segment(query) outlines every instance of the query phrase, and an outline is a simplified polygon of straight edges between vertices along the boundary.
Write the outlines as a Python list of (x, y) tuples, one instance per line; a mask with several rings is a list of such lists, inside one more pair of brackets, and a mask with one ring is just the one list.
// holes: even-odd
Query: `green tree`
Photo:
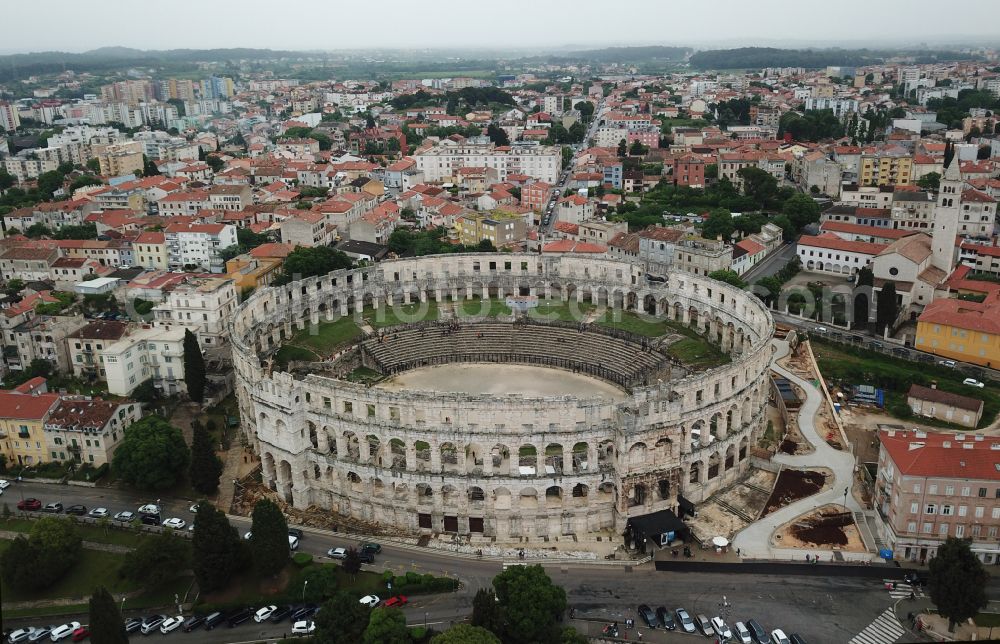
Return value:
[(629, 148), (629, 155), (634, 156), (641, 156), (645, 154), (648, 150), (637, 138)]
[(123, 438), (113, 455), (112, 466), (117, 475), (126, 483), (140, 488), (154, 490), (165, 490), (175, 485), (182, 477), (188, 466), (190, 455), (181, 431), (162, 418), (154, 415), (141, 419), (125, 429)]
[(917, 185), (924, 190), (937, 192), (940, 186), (941, 175), (935, 171), (924, 175), (917, 180)]
[(568, 129), (568, 134), (570, 142), (575, 143), (582, 143), (586, 133), (586, 129), (582, 122), (583, 121), (575, 121)]
[(988, 603), (986, 588), (989, 576), (983, 565), (970, 548), (970, 540), (949, 537), (946, 542), (938, 547), (936, 556), (930, 560), (928, 586), (930, 597), (941, 615), (949, 619), (949, 631), (953, 631), (956, 624), (976, 616)]
[(349, 575), (353, 578), (359, 573), (362, 565), (359, 553), (357, 549), (353, 547), (348, 547), (346, 550), (344, 559), (341, 560), (341, 568)]
[(96, 176), (88, 175), (84, 175), (75, 179), (70, 183), (69, 192), (72, 193), (81, 188), (89, 186), (99, 185), (103, 185), (103, 181)]
[(492, 632), (484, 628), (468, 624), (458, 624), (431, 638), (430, 644), (501, 644), (501, 640)]
[(704, 174), (705, 179), (718, 179), (718, 165), (715, 163), (709, 163), (711, 164), (706, 164)]
[(877, 298), (876, 322), (879, 333), (894, 322), (898, 313), (898, 306), (895, 286), (894, 282), (889, 281), (885, 283), (879, 292)]
[(401, 610), (394, 608), (376, 608), (371, 613), (368, 624), (364, 632), (362, 640), (364, 644), (410, 644), (411, 640), (407, 629), (405, 616)]
[(509, 137), (505, 130), (495, 124), (492, 123), (487, 126), (487, 135), (493, 143), (499, 146), (505, 146), (510, 144)]
[(143, 170), (142, 174), (147, 177), (160, 175), (160, 172), (156, 164), (153, 160), (148, 159), (144, 154), (143, 156)]
[(13, 587), (29, 591), (35, 591), (47, 588), (64, 576), (66, 572), (76, 564), (82, 551), (82, 540), (77, 531), (75, 524), (68, 518), (49, 517), (38, 520), (32, 527), (28, 537), (18, 536), (4, 552), (0, 560), (0, 570), (5, 581)]
[(218, 173), (222, 171), (225, 166), (225, 162), (222, 158), (217, 155), (208, 155), (205, 161), (208, 166), (212, 169), (213, 173)]
[(251, 555), (255, 569), (260, 576), (265, 577), (274, 575), (281, 571), (287, 564), (289, 560), (289, 547), (287, 522), (279, 507), (270, 500), (265, 498), (257, 502), (252, 513), (252, 534), (249, 542)]
[(38, 192), (45, 200), (51, 199), (56, 191), (62, 188), (65, 180), (65, 174), (56, 170), (42, 173), (38, 176), (37, 180)]
[(192, 559), (192, 548), (188, 541), (168, 531), (159, 534), (145, 537), (138, 546), (125, 556), (122, 572), (125, 577), (141, 584), (147, 588), (154, 588), (174, 578), (181, 572), (190, 568)]
[(856, 281), (856, 287), (860, 290), (854, 295), (853, 308), (853, 317), (852, 324), (853, 328), (866, 329), (869, 322), (870, 312), (870, 296), (871, 292), (870, 287), (874, 286), (874, 276), (871, 268), (866, 266), (859, 270)]
[(296, 247), (288, 256), (283, 263), (281, 279), (276, 280), (276, 284), (284, 284), (292, 281), (314, 276), (324, 275), (335, 270), (350, 268), (352, 264), (351, 259), (344, 253), (327, 246), (307, 247)]
[(44, 236), (52, 236), (52, 231), (48, 226), (42, 223), (34, 223), (25, 230), (23, 234), (32, 239), (37, 239)]
[(245, 544), (224, 513), (209, 503), (203, 502), (198, 504), (192, 541), (192, 565), (199, 589), (206, 593), (225, 588), (234, 576), (238, 574), (246, 559)]
[(89, 616), (88, 627), (91, 642), (100, 642), (108, 644), (128, 644), (129, 639), (125, 629), (124, 622), (118, 604), (105, 587), (101, 586), (94, 591), (89, 603)]
[(709, 215), (703, 223), (701, 233), (703, 238), (708, 239), (716, 239), (720, 236), (724, 241), (728, 241), (732, 235), (734, 230), (734, 223), (730, 212), (725, 209), (715, 209)]
[(315, 616), (315, 641), (332, 644), (355, 644), (362, 640), (362, 636), (368, 625), (371, 615), (370, 609), (360, 603), (356, 595), (346, 591), (338, 591), (332, 598), (323, 605), (322, 610)]
[(567, 626), (562, 629), (560, 641), (560, 644), (588, 644), (589, 639), (571, 626)]
[(87, 223), (79, 225), (74, 225), (62, 226), (54, 233), (53, 238), (60, 240), (92, 240), (97, 238), (97, 229), (95, 223)]
[(336, 593), (338, 584), (337, 580), (336, 567), (331, 565), (321, 565), (306, 567), (299, 580), (304, 583), (297, 584), (297, 590), (294, 594), (295, 597), (303, 597), (308, 602), (321, 603), (332, 597)]
[(504, 641), (515, 643), (553, 642), (559, 639), (561, 629), (557, 621), (566, 609), (566, 592), (552, 582), (541, 565), (527, 566), (512, 566), (493, 579), (493, 585), (504, 615)]
[(744, 194), (755, 201), (759, 208), (766, 208), (777, 195), (778, 190), (777, 181), (773, 175), (762, 169), (753, 166), (740, 169), (736, 174), (742, 179)]
[(782, 214), (788, 217), (790, 221), (797, 231), (801, 231), (806, 226), (819, 221), (821, 209), (819, 205), (810, 197), (801, 193), (796, 193), (787, 199), (782, 206)]
[(16, 178), (12, 175), (7, 172), (5, 168), (0, 168), (0, 192), (3, 192), (13, 187), (16, 183)]
[(708, 277), (730, 284), (738, 288), (744, 288), (747, 286), (747, 282), (743, 280), (737, 272), (729, 269), (722, 269), (709, 273)]
[(223, 469), (223, 464), (220, 458), (215, 453), (212, 438), (207, 430), (197, 420), (192, 423), (193, 433), (191, 451), (191, 458), (189, 474), (189, 479), (193, 488), (200, 493), (208, 495), (215, 493), (219, 486), (219, 479)]
[(858, 271), (857, 278), (857, 286), (874, 286), (874, 275), (872, 269), (866, 265)]
[(190, 329), (185, 329), (183, 344), (183, 350), (184, 374), (188, 395), (195, 402), (202, 402), (204, 398), (206, 371), (204, 360), (199, 342)]
[(623, 158), (627, 155), (628, 151), (628, 147), (627, 143), (625, 139), (621, 139), (618, 144), (617, 149), (617, 155), (619, 158)]
[(484, 588), (480, 588), (476, 593), (473, 600), (473, 608), (470, 623), (474, 626), (481, 627), (489, 631), (496, 633), (502, 632), (503, 620), (500, 607), (496, 600), (496, 595), (492, 589)]
[(582, 119), (588, 123), (593, 116), (595, 109), (595, 105), (589, 101), (582, 101), (576, 104), (576, 109), (580, 111)]

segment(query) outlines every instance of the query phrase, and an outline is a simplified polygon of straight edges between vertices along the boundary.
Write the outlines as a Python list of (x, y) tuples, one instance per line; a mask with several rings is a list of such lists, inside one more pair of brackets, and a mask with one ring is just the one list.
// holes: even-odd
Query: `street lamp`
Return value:
[(304, 602), (305, 601), (305, 597), (306, 589), (308, 585), (308, 580), (305, 580), (303, 586), (302, 601)]
[(428, 614), (425, 610), (424, 615), (424, 628), (426, 629), (427, 626), (427, 622)]
[(849, 487), (845, 487), (844, 492), (844, 511), (847, 512), (848, 510), (846, 503), (846, 499), (849, 491)]

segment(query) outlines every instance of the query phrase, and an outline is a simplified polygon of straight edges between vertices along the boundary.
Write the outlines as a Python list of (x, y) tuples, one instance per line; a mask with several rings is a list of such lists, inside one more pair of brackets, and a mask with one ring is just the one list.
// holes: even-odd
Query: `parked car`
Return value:
[(165, 620), (163, 622), (160, 627), (160, 632), (163, 634), (167, 634), (179, 628), (183, 624), (184, 620), (182, 614), (177, 616), (169, 617)]
[(677, 608), (674, 612), (677, 622), (679, 623), (682, 630), (687, 633), (694, 633), (695, 631), (694, 621), (684, 608)]
[(73, 632), (80, 628), (81, 624), (78, 622), (70, 622), (57, 627), (51, 631), (50, 641), (57, 642), (71, 636)]
[(359, 546), (359, 552), (370, 552), (373, 554), (379, 554), (382, 548), (381, 545), (373, 542), (362, 542)]
[(666, 608), (661, 606), (656, 609), (656, 613), (658, 620), (665, 630), (675, 630), (676, 626), (674, 619), (670, 612)]
[(204, 626), (205, 630), (210, 631), (221, 624), (225, 621), (225, 615), (221, 612), (215, 612), (205, 617)]
[(80, 642), (86, 639), (90, 636), (89, 630), (85, 627), (81, 627), (75, 630), (74, 630), (71, 636), (71, 642)]
[(292, 614), (293, 610), (291, 606), (281, 606), (271, 615), (270, 620), (273, 623), (278, 623), (289, 617)]
[(277, 610), (277, 606), (273, 605), (271, 606), (266, 606), (259, 609), (255, 612), (253, 618), (255, 622), (260, 623), (265, 621), (269, 619)]
[(28, 642), (44, 641), (50, 637), (51, 633), (56, 627), (54, 624), (33, 629), (33, 630), (27, 638)]
[(140, 522), (144, 525), (156, 526), (160, 526), (161, 524), (160, 516), (157, 514), (140, 514)]
[(927, 584), (928, 580), (927, 576), (916, 571), (908, 571), (904, 576), (904, 582), (914, 586), (922, 586)]
[(156, 504), (144, 504), (137, 509), (140, 514), (160, 514), (160, 507)]
[(380, 602), (379, 596), (375, 595), (366, 595), (358, 601), (369, 608), (374, 608), (378, 606)]
[(86, 514), (87, 510), (85, 506), (78, 504), (74, 504), (65, 509), (65, 513), (69, 515), (82, 516)]
[(776, 629), (771, 632), (771, 640), (772, 644), (790, 644), (790, 640), (788, 638), (781, 629)]
[(312, 634), (315, 630), (315, 623), (311, 620), (303, 620), (294, 623), (292, 629), (292, 635), (305, 635)]
[(32, 627), (27, 627), (12, 631), (7, 638), (8, 644), (19, 644), (23, 642), (29, 641), (29, 638), (36, 629)]
[(697, 614), (695, 620), (696, 625), (703, 635), (707, 637), (712, 637), (715, 633), (710, 620), (703, 614)]
[(304, 535), (303, 530), (296, 528), (288, 528), (288, 534), (297, 538), (298, 539), (302, 539)]
[(793, 644), (808, 644), (800, 635), (796, 634), (791, 634), (789, 637), (790, 642)]
[(181, 530), (187, 525), (186, 521), (176, 517), (166, 519), (167, 520), (163, 521), (162, 526), (167, 528)]
[(288, 544), (290, 550), (297, 550), (299, 543), (298, 538), (290, 534), (288, 536)]
[(131, 523), (136, 517), (134, 513), (129, 511), (122, 511), (115, 514), (113, 518), (116, 521), (127, 523)]
[(712, 628), (715, 632), (723, 641), (727, 641), (732, 638), (732, 632), (721, 617), (716, 616), (711, 619)]
[(253, 612), (251, 608), (244, 608), (242, 609), (236, 609), (227, 615), (227, 622), (230, 628), (234, 627), (251, 619)]
[(109, 509), (102, 507), (98, 507), (90, 510), (87, 515), (92, 518), (106, 518), (109, 514)]
[(25, 511), (37, 511), (41, 509), (42, 505), (40, 500), (33, 498), (27, 498), (17, 503), (17, 509)]
[(143, 635), (147, 635), (157, 630), (160, 626), (168, 617), (164, 615), (153, 615), (144, 619), (141, 626), (140, 631)]
[(143, 621), (141, 618), (130, 618), (125, 621), (124, 625), (126, 633), (130, 634), (134, 633), (140, 629), (142, 625)]
[(203, 625), (205, 621), (206, 617), (205, 615), (194, 615), (190, 617), (183, 623), (182, 628), (185, 632), (190, 632), (195, 629)]
[(368, 551), (358, 551), (358, 558), (360, 562), (366, 564), (370, 564), (374, 563), (375, 559), (374, 554)]
[(984, 383), (977, 380), (973, 378), (967, 378), (963, 380), (963, 384), (966, 385), (979, 388), (983, 388), (985, 386)]
[(955, 368), (957, 363), (953, 360), (941, 360), (940, 362), (939, 360), (939, 365), (951, 368)]
[(654, 629), (658, 627), (659, 623), (655, 614), (649, 606), (645, 604), (641, 604), (637, 608), (640, 617), (648, 628)]
[(298, 608), (293, 611), (289, 617), (290, 621), (294, 623), (296, 622), (305, 620), (313, 616), (318, 611), (319, 607), (315, 604), (306, 604), (306, 605)]
[(383, 607), (386, 608), (396, 607), (400, 607), (408, 603), (408, 598), (404, 595), (398, 595), (389, 598), (384, 602)]
[(757, 644), (768, 644), (769, 639), (766, 631), (755, 619), (751, 619), (746, 622), (747, 629), (750, 631), (752, 637)]
[(327, 551), (327, 556), (331, 558), (338, 559), (345, 559), (347, 555), (347, 549), (342, 547), (332, 548)]
[(10, 486), (10, 482), (9, 481), (4, 479), (0, 479), (0, 490), (4, 490)]
[(753, 639), (749, 630), (744, 624), (743, 622), (736, 622), (733, 628), (733, 632), (737, 641), (741, 644), (753, 644)]
[(42, 512), (58, 514), (63, 512), (63, 504), (56, 502), (52, 502), (47, 504), (42, 508)]
[(189, 507), (189, 512), (193, 513), (197, 513), (198, 509), (199, 503), (196, 502)]

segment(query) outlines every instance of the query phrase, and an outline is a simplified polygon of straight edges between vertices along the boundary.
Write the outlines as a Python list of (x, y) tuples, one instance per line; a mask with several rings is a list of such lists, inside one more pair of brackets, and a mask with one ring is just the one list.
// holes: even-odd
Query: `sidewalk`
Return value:
[[(824, 399), (814, 385), (777, 364), (777, 360), (790, 354), (790, 349), (787, 341), (774, 339), (772, 343), (776, 350), (771, 368), (797, 385), (806, 393), (806, 399), (799, 412), (798, 424), (801, 433), (814, 449), (811, 453), (794, 456), (780, 453), (773, 458), (774, 462), (790, 467), (799, 468), (822, 467), (831, 470), (833, 479), (828, 489), (784, 507), (745, 528), (734, 537), (732, 547), (739, 548), (744, 558), (767, 559), (804, 560), (806, 552), (813, 556), (818, 554), (822, 561), (832, 561), (834, 549), (823, 550), (773, 547), (770, 537), (780, 526), (811, 510), (824, 505), (844, 505), (844, 488), (853, 486), (855, 462), (851, 452), (834, 449), (816, 431), (814, 419)], [(846, 561), (872, 561), (876, 558), (870, 553), (846, 552), (839, 551)], [(847, 508), (854, 513), (863, 510), (852, 495), (847, 494)]]

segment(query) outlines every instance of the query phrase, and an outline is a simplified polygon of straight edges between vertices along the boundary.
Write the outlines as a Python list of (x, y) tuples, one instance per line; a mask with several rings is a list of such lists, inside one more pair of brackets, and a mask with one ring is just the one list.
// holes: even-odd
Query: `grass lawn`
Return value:
[(620, 329), (648, 337), (658, 337), (664, 335), (667, 331), (667, 326), (663, 320), (651, 319), (645, 316), (641, 316), (632, 312), (610, 309), (594, 321), (597, 325), (607, 328)]
[(728, 363), (730, 358), (715, 347), (702, 339), (685, 338), (670, 345), (667, 350), (670, 355), (687, 365), (697, 368), (709, 368)]
[(973, 618), (978, 627), (990, 627), (988, 628), (1000, 627), (1000, 614), (996, 613), (980, 613)]
[[(86, 599), (90, 597), (96, 587), (105, 586), (111, 592), (127, 592), (139, 589), (140, 585), (119, 576), (118, 572), (124, 559), (122, 554), (83, 549), (80, 559), (75, 566), (68, 571), (64, 577), (45, 590), (34, 592), (25, 592), (9, 587), (5, 581), (1, 585), (3, 599), (10, 602), (59, 598)], [(10, 546), (11, 541), (3, 539), (0, 543), (0, 555)]]
[(373, 382), (380, 380), (382, 376), (379, 372), (365, 367), (358, 367), (349, 374), (347, 375), (346, 380), (350, 382), (362, 383)]
[(332, 322), (321, 322), (316, 325), (308, 325), (303, 329), (296, 332), (287, 344), (305, 348), (326, 354), (331, 353), (333, 349), (340, 345), (353, 341), (361, 335), (361, 330), (351, 317), (342, 317)]
[[(145, 537), (143, 535), (134, 533), (131, 529), (125, 529), (109, 526), (106, 530), (98, 525), (94, 525), (78, 523), (76, 526), (77, 532), (84, 541), (116, 545), (127, 547), (137, 547)], [(0, 530), (29, 533), (35, 522), (34, 519), (11, 518), (0, 521)]]
[(284, 369), (292, 361), (317, 361), (321, 358), (311, 350), (296, 346), (286, 344), (279, 348), (275, 355), (275, 366), (280, 369)]
[(504, 300), (493, 298), (488, 299), (484, 301), (479, 297), (474, 297), (471, 299), (465, 300), (465, 299), (455, 302), (455, 316), (462, 318), (493, 317), (510, 315), (511, 311)]
[(569, 322), (581, 322), (586, 318), (587, 314), (596, 309), (596, 306), (588, 302), (577, 303), (575, 299), (566, 302), (558, 301), (540, 301), (538, 307), (530, 311), (529, 316), (534, 317), (543, 321), (554, 320)]
[[(939, 389), (984, 401), (983, 415), (978, 427), (982, 428), (992, 423), (1000, 409), (1000, 393), (992, 383), (981, 389), (963, 385), (962, 381), (966, 376), (959, 371), (935, 364), (916, 363), (815, 338), (810, 338), (814, 354), (825, 378), (836, 383), (869, 384), (883, 389), (887, 392), (886, 412), (895, 417), (905, 419), (913, 417), (906, 403), (906, 394), (911, 384), (917, 384), (929, 387), (934, 380)], [(969, 428), (920, 417), (920, 423), (965, 430)]]
[(425, 302), (414, 302), (410, 304), (399, 304), (391, 306), (380, 305), (378, 309), (371, 308), (364, 311), (363, 316), (367, 323), (375, 328), (380, 328), (425, 321), (433, 321), (439, 319), (438, 303), (432, 299)]

